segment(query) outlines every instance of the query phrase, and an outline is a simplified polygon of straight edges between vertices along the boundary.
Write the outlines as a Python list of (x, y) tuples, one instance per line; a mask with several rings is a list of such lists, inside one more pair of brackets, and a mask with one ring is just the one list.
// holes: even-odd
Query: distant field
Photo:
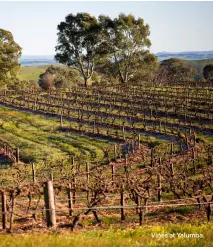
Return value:
[[(45, 72), (45, 70), (51, 65), (44, 65), (42, 66), (21, 66), (20, 70), (18, 74), (18, 78), (21, 80), (38, 80), (40, 74)], [(213, 59), (203, 59), (201, 60), (183, 60), (185, 61), (191, 65), (198, 70), (198, 73), (202, 73), (204, 67), (209, 64), (213, 64)]]
[(18, 74), (18, 78), (21, 80), (38, 80), (40, 74), (45, 72), (45, 70), (50, 66), (48, 65), (45, 65), (41, 66), (27, 67), (21, 66), (20, 70)]

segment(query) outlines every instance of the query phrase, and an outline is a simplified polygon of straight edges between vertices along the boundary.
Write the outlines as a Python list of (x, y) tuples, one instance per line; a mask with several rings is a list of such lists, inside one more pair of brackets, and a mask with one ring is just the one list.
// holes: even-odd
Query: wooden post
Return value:
[(195, 156), (195, 149), (193, 146), (192, 151), (192, 159), (193, 165), (194, 175), (196, 173), (196, 169)]
[(138, 149), (140, 149), (140, 144), (141, 138), (140, 134), (138, 134)]
[(186, 140), (187, 152), (189, 149), (189, 141), (187, 135), (186, 134), (185, 140)]
[(114, 165), (111, 165), (112, 178), (112, 182), (114, 179), (114, 172), (115, 170)]
[(116, 163), (117, 153), (117, 147), (115, 143), (114, 148), (114, 159)]
[(121, 220), (125, 220), (125, 212), (124, 208), (125, 204), (124, 195), (124, 187), (122, 184), (120, 192), (120, 198), (121, 212)]
[(128, 166), (128, 159), (126, 154), (125, 156), (125, 163), (124, 168), (125, 172), (127, 172)]
[(180, 141), (179, 145), (180, 143), (180, 152), (183, 152), (183, 144), (181, 140)]
[(36, 171), (35, 170), (34, 163), (32, 163), (32, 173), (33, 183), (37, 182), (36, 181), (36, 175), (35, 177)]
[(161, 181), (161, 174), (157, 174), (158, 188), (158, 201), (161, 201), (161, 194), (162, 190)]
[(12, 191), (11, 196), (11, 203), (12, 201), (11, 205), (10, 220), (10, 224), (9, 231), (12, 232), (13, 224), (14, 220), (14, 216), (15, 202), (15, 195), (14, 191)]
[(207, 215), (207, 219), (209, 223), (211, 219), (211, 210), (212, 212), (211, 208), (211, 204), (209, 202), (207, 205), (206, 211)]
[(153, 167), (154, 163), (154, 148), (152, 148), (151, 151), (151, 167)]
[(132, 153), (134, 154), (135, 149), (134, 144), (134, 140), (131, 141)]
[(125, 139), (125, 128), (123, 123), (122, 130), (123, 139)]
[(95, 121), (94, 119), (93, 126), (93, 134), (95, 134)]
[[(161, 166), (161, 165), (162, 160), (160, 156), (159, 158), (159, 166)], [(160, 168), (161, 170), (161, 167)]]
[(61, 114), (60, 119), (60, 126), (62, 129), (63, 125), (63, 116)]
[(73, 154), (71, 161), (72, 165), (71, 163), (71, 171), (74, 171), (75, 159), (75, 158)]
[(162, 130), (161, 132), (162, 127), (161, 124), (161, 120), (159, 123), (159, 131), (161, 134)]
[(86, 171), (87, 179), (87, 183), (89, 183), (90, 178), (89, 169), (89, 165), (90, 164), (86, 163)]
[(53, 183), (53, 172), (51, 170), (50, 175), (50, 179)]
[(174, 147), (174, 146), (173, 142), (171, 142), (170, 147), (171, 149), (170, 150), (172, 156), (173, 154), (174, 149), (173, 151)]
[(73, 154), (72, 159), (72, 165), (75, 165), (75, 158)]
[(45, 182), (44, 191), (44, 197), (45, 203), (46, 215), (47, 227), (56, 227), (56, 219), (55, 208), (54, 195), (53, 182), (49, 180), (50, 181)]
[(16, 148), (16, 163), (19, 163), (19, 148)]
[(174, 167), (173, 163), (170, 164), (171, 170), (171, 175), (173, 178), (174, 174)]
[(68, 194), (68, 204), (69, 212), (69, 216), (72, 216), (73, 208), (73, 198), (71, 188), (71, 183), (69, 183)]
[(72, 180), (73, 196), (73, 204), (75, 204), (76, 200), (76, 190), (75, 192), (76, 184), (76, 179), (75, 174)]
[(196, 143), (196, 134), (197, 133), (193, 132), (193, 136), (194, 146)]
[(139, 218), (139, 225), (142, 226), (143, 220), (143, 216), (142, 205), (142, 201), (140, 197), (138, 195), (138, 203), (137, 203)]
[(2, 228), (5, 229), (6, 229), (7, 225), (7, 213), (6, 200), (6, 196), (5, 192), (2, 192)]

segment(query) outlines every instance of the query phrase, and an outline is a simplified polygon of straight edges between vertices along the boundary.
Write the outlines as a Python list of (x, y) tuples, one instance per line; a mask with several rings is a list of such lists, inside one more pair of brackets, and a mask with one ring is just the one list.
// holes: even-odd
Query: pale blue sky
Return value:
[(23, 55), (54, 55), (57, 38), (57, 25), (64, 20), (65, 16), (70, 13), (87, 12), (93, 15), (97, 16), (101, 14), (105, 14), (113, 17), (117, 16), (120, 12), (133, 14), (138, 17), (142, 17), (145, 22), (149, 24), (151, 33), (150, 38), (152, 43), (151, 50), (153, 52), (167, 51), (171, 52), (184, 51), (194, 51), (213, 50), (213, 31), (212, 27), (213, 21), (213, 2), (0, 2), (0, 28), (6, 29), (12, 32), (16, 41), (23, 49)]

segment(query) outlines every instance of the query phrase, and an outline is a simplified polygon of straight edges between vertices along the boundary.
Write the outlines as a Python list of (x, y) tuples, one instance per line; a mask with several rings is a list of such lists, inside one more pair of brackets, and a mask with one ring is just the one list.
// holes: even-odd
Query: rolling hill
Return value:
[(184, 60), (192, 66), (192, 67), (196, 68), (199, 74), (202, 73), (204, 67), (209, 64), (213, 64), (213, 59), (204, 59), (200, 60)]
[(50, 65), (45, 65), (41, 66), (32, 66), (24, 67), (26, 66), (21, 66), (20, 70), (18, 74), (18, 78), (21, 80), (37, 80), (39, 79), (39, 75), (42, 73), (44, 73), (49, 66)]
[[(18, 75), (18, 78), (22, 80), (37, 80), (39, 79), (39, 75), (45, 71), (48, 67), (49, 66), (56, 63), (54, 60), (54, 56), (22, 56), (20, 59), (21, 67), (20, 71)], [(182, 52), (176, 53), (164, 52), (160, 52), (155, 54), (158, 58), (159, 61), (162, 61), (166, 59), (173, 58), (178, 58), (183, 59), (188, 63), (198, 70), (198, 73), (201, 74), (203, 70), (204, 67), (208, 64), (213, 64), (213, 51), (203, 51), (199, 52)]]

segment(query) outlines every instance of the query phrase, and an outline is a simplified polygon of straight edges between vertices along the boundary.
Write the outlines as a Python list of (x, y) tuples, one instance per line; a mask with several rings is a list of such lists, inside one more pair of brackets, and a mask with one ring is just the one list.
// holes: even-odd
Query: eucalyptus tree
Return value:
[(21, 48), (14, 40), (12, 33), (6, 30), (2, 29), (0, 29), (0, 86), (4, 86), (10, 83), (11, 83), (11, 81), (16, 79), (16, 77), (18, 70), (20, 66), (18, 60), (21, 55)]
[(136, 18), (132, 15), (120, 14), (117, 18), (111, 19), (110, 17), (101, 15), (99, 18), (99, 22), (102, 28), (103, 36), (103, 41), (101, 44), (101, 51), (104, 56), (101, 61), (108, 67), (108, 71), (117, 75), (122, 83), (127, 83), (131, 80), (137, 77), (140, 72), (143, 77), (143, 72), (148, 69), (153, 68), (157, 65), (157, 59), (154, 55), (150, 53), (149, 49), (151, 45), (151, 42), (149, 38), (150, 33), (149, 26), (145, 24), (143, 18)]
[(55, 59), (59, 62), (75, 69), (80, 72), (84, 80), (84, 86), (87, 87), (89, 81), (94, 73), (95, 63), (99, 56), (99, 47), (102, 41), (101, 30), (100, 26), (96, 17), (92, 16), (87, 13), (77, 13), (76, 15), (70, 14), (66, 16), (65, 21), (61, 22), (58, 26), (58, 43), (56, 47), (56, 53)]

